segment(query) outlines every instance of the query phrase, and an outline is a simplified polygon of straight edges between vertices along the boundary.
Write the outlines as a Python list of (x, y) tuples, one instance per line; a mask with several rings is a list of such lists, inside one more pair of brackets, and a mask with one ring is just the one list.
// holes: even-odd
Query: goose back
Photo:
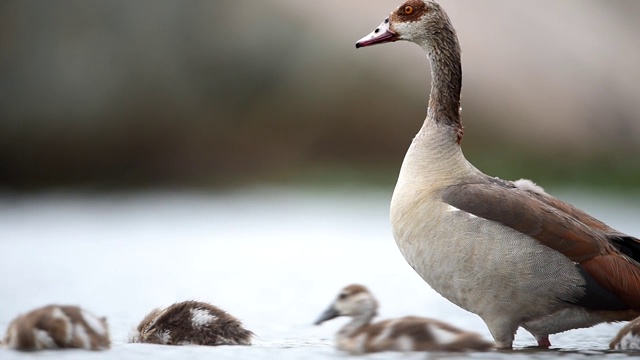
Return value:
[(465, 331), (434, 319), (411, 316), (377, 322), (363, 327), (352, 334), (345, 336), (337, 336), (337, 348), (355, 354), (388, 351), (398, 351), (402, 352), (417, 351), (450, 351), (454, 352), (473, 351), (486, 351), (493, 348), (494, 344), (484, 340), (479, 334)]

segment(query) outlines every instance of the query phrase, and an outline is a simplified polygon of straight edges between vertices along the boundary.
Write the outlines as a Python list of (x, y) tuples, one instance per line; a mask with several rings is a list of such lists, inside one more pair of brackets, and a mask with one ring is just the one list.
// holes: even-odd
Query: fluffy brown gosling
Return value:
[(624, 326), (619, 332), (609, 345), (610, 349), (619, 350), (640, 350), (640, 317), (631, 321)]
[(389, 351), (486, 351), (493, 348), (495, 344), (483, 340), (479, 334), (462, 330), (448, 324), (433, 319), (411, 316), (371, 323), (377, 313), (378, 303), (368, 289), (362, 285), (352, 284), (342, 289), (338, 296), (325, 312), (314, 323), (318, 325), (328, 320), (341, 316), (348, 316), (353, 319), (340, 329), (336, 336), (336, 345), (338, 349), (354, 354)]
[(30, 311), (16, 318), (11, 322), (3, 341), (4, 345), (11, 349), (26, 351), (53, 349), (67, 349), (74, 348), (92, 350), (104, 350), (110, 348), (110, 342), (107, 322), (105, 317), (97, 317), (85, 310), (77, 306), (59, 305), (50, 305)]
[(196, 301), (187, 301), (176, 303), (164, 309), (155, 309), (146, 315), (130, 336), (129, 342), (136, 343), (145, 343), (169, 345), (250, 345), (254, 334), (250, 331), (245, 329), (239, 320), (222, 310), (208, 303)]

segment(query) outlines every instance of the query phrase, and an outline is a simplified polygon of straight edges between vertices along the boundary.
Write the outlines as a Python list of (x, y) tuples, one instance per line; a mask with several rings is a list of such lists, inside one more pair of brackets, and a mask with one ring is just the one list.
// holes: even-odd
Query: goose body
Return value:
[(187, 301), (176, 303), (164, 309), (156, 308), (146, 315), (129, 337), (129, 343), (145, 343), (169, 345), (250, 345), (254, 333), (245, 329), (239, 320), (222, 310), (208, 303), (196, 301)]
[(609, 345), (610, 349), (619, 350), (632, 350), (636, 351), (640, 350), (640, 317), (633, 320), (628, 323), (620, 330), (616, 336)]
[(459, 45), (455, 31), (446, 13), (436, 2), (429, 0), (409, 0), (397, 9), (376, 29), (357, 43), (356, 48), (405, 39), (420, 45), (425, 51), (431, 66), (432, 84), (426, 120), (411, 144), (404, 159), (392, 198), (390, 215), (394, 238), (405, 259), (430, 286), (453, 303), (480, 316), (489, 328), (499, 348), (511, 348), (517, 328), (523, 327), (535, 336), (539, 346), (550, 347), (548, 335), (572, 329), (591, 326), (598, 323), (633, 319), (640, 314), (640, 240), (615, 230), (576, 208), (553, 197), (529, 180), (507, 181), (488, 176), (468, 162), (461, 150), (463, 131), (460, 115), (460, 95), (462, 76)]
[(109, 333), (106, 318), (100, 318), (77, 306), (57, 305), (49, 305), (29, 312), (19, 316), (10, 323), (3, 341), (4, 345), (11, 349), (26, 351), (53, 349), (75, 348), (91, 350), (102, 350), (109, 349), (110, 345)]
[(336, 345), (338, 349), (354, 354), (387, 351), (487, 351), (495, 346), (491, 343), (483, 340), (479, 334), (462, 330), (448, 324), (433, 319), (411, 316), (371, 323), (377, 312), (378, 303), (368, 289), (362, 285), (352, 284), (342, 289), (336, 300), (329, 307), (316, 321), (316, 325), (339, 316), (349, 316), (353, 319), (341, 329), (336, 336)]

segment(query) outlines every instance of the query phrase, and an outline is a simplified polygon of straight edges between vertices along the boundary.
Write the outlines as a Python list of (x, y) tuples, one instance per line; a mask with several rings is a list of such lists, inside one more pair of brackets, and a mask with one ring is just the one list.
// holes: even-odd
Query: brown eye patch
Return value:
[(396, 12), (391, 15), (393, 21), (398, 22), (411, 22), (418, 21), (428, 10), (426, 4), (421, 0), (410, 0), (398, 8)]

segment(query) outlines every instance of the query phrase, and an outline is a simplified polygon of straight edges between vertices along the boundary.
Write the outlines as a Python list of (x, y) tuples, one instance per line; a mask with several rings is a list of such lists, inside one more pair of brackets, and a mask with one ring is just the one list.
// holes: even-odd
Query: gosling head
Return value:
[(372, 317), (376, 315), (378, 304), (376, 300), (366, 287), (356, 284), (352, 284), (342, 289), (334, 301), (320, 316), (315, 322), (314, 325), (319, 325), (324, 322), (340, 316), (348, 316), (353, 317), (364, 316), (368, 316)]
[(439, 4), (431, 0), (408, 0), (391, 13), (373, 32), (359, 40), (356, 44), (356, 48), (364, 47), (389, 42), (394, 42), (400, 40), (404, 40), (413, 42), (423, 45), (423, 42), (436, 38), (438, 34), (444, 31), (453, 31), (449, 18)]

